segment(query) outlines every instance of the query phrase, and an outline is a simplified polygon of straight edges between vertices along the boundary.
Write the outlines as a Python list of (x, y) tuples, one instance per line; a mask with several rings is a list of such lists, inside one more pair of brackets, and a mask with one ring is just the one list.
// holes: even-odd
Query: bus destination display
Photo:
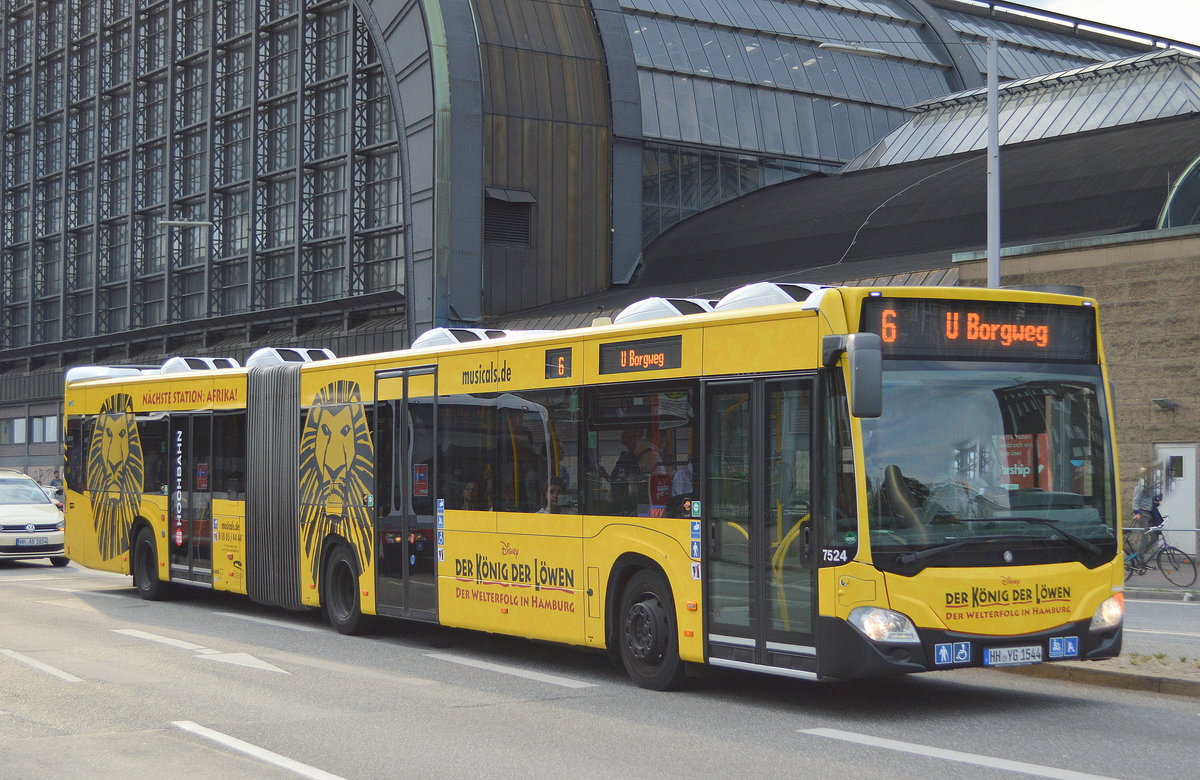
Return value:
[(648, 339), (600, 344), (600, 357), (599, 374), (627, 373), (679, 368), (682, 364), (682, 336), (670, 336)]
[(899, 358), (1061, 361), (1094, 363), (1097, 359), (1095, 313), (1093, 307), (989, 301), (873, 297), (863, 302), (861, 330), (881, 336), (884, 357)]

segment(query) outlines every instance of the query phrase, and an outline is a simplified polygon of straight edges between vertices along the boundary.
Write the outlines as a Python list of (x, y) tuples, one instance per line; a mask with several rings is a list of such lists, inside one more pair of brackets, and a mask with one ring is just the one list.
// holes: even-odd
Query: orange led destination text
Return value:
[[(961, 338), (967, 341), (997, 342), (1006, 347), (1018, 343), (1027, 343), (1043, 349), (1049, 345), (1049, 327), (1045, 325), (983, 322), (981, 316), (973, 311), (965, 314), (965, 328), (963, 327), (962, 316), (959, 312), (947, 312), (945, 316), (945, 335), (948, 340), (955, 341)], [(898, 316), (895, 310), (887, 309), (882, 312), (880, 334), (883, 341), (887, 343), (894, 343), (899, 335), (899, 327), (896, 321)]]
[(619, 354), (621, 368), (631, 367), (644, 368), (661, 368), (665, 366), (666, 362), (666, 355), (662, 352), (639, 353), (634, 349), (631, 348), (627, 349), (622, 349)]

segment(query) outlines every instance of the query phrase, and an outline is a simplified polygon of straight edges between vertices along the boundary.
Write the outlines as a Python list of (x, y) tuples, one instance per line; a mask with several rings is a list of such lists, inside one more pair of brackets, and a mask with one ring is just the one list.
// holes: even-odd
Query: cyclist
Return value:
[(1149, 511), (1141, 512), (1141, 519), (1146, 522), (1147, 527), (1142, 537), (1142, 543), (1138, 551), (1139, 558), (1144, 557), (1154, 546), (1162, 535), (1162, 527), (1165, 520), (1159, 509), (1162, 499), (1162, 493), (1154, 493)]

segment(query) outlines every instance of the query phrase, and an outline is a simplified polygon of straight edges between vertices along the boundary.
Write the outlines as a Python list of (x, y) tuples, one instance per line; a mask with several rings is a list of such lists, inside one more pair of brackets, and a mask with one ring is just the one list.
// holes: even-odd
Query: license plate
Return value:
[(985, 666), (1009, 666), (1039, 663), (1043, 661), (1043, 651), (1040, 645), (991, 648), (985, 648), (983, 660)]
[(19, 537), (16, 541), (17, 546), (42, 546), (48, 544), (48, 537)]

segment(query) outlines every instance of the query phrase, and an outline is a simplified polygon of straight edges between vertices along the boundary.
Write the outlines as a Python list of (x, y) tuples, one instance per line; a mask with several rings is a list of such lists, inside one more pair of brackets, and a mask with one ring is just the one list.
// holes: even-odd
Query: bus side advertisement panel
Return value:
[(364, 613), (375, 614), (374, 464), (376, 450), (369, 424), (366, 402), (374, 391), (373, 374), (367, 371), (330, 370), (302, 373), (301, 396), (307, 407), (299, 442), (299, 488), (301, 587), (303, 603), (315, 606), (318, 600), (321, 556), (330, 540), (338, 537), (348, 544), (358, 561), (361, 607)]
[[(583, 618), (586, 613), (584, 572), (580, 569), (581, 543), (578, 537), (456, 531), (445, 530), (444, 560), (439, 564), (439, 616), (442, 624), (573, 644), (583, 644)], [(447, 513), (447, 525), (453, 527), (453, 513)]]
[(212, 553), (213, 579), (214, 590), (223, 590), (241, 594), (247, 594), (245, 543), (245, 503), (241, 501), (214, 499), (212, 503), (213, 525)]

